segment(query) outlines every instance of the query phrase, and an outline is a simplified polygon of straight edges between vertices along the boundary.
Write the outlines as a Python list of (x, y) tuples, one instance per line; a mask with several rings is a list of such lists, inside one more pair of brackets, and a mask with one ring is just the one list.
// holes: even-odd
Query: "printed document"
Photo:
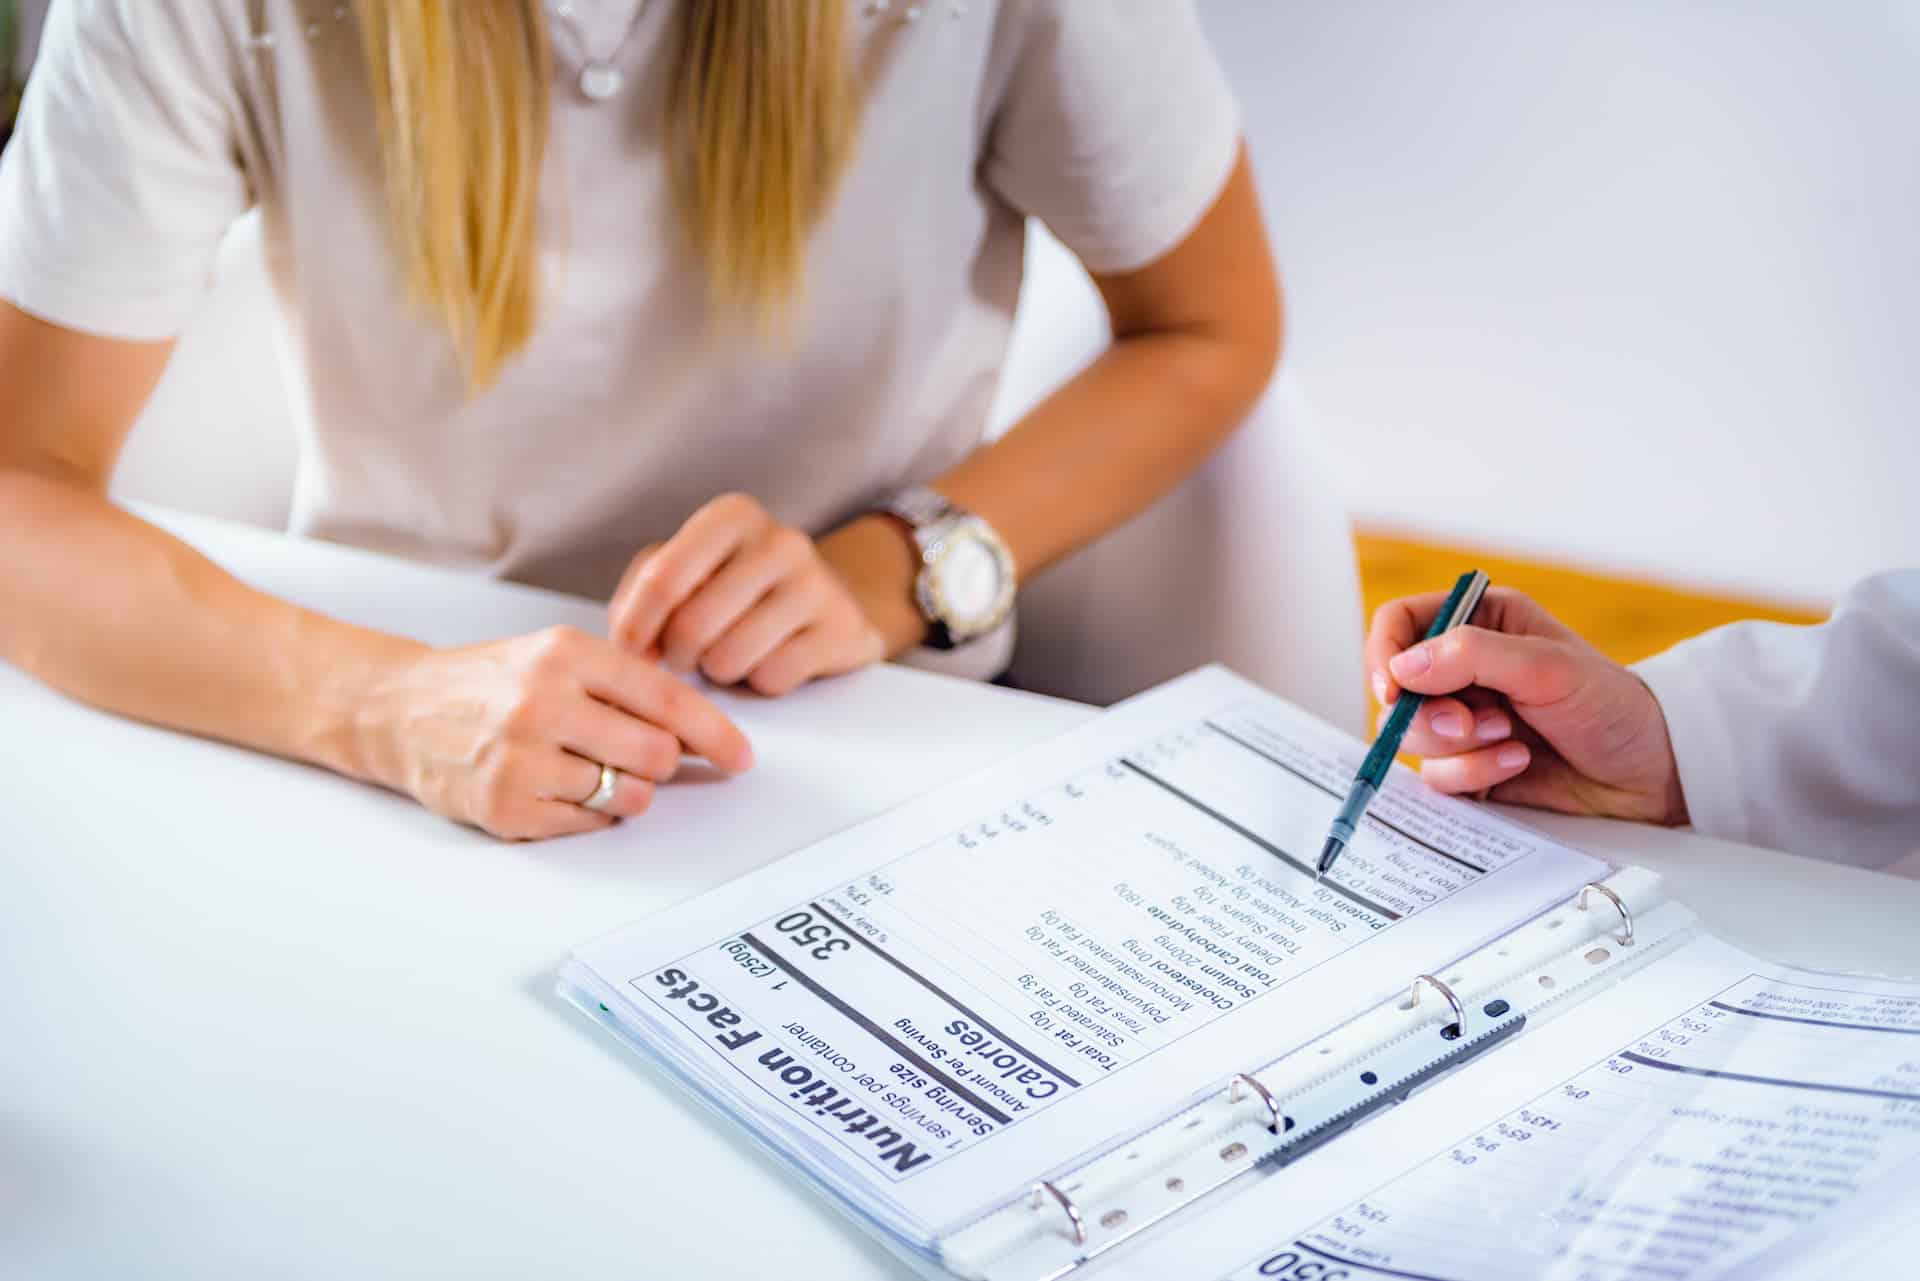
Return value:
[(580, 950), (568, 972), (575, 996), (874, 1220), (923, 1243), (1128, 1130), (1145, 1126), (1251, 1066), (1267, 1062), (1405, 989), (1410, 977), (1468, 953), (1606, 874), (1606, 865), (1396, 774), (1333, 874), (1316, 885), (1311, 866), (1365, 747), (1220, 669), (1204, 669), (1132, 701), (1071, 734)]
[(1233, 1281), (1607, 1281), (1829, 1275), (1851, 1245), (1909, 1217), (1920, 1160), (1920, 984), (1806, 972), (1770, 965), (1710, 936), (1697, 935), (1680, 948), (1440, 1084), (1328, 1150), (1335, 1158), (1282, 1171), (1143, 1253), (1135, 1270), (1143, 1276), (1174, 1263)]

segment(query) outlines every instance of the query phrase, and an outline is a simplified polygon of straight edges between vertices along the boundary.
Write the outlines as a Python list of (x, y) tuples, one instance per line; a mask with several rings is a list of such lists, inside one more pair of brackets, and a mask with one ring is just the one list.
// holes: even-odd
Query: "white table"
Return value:
[[(647, 818), (603, 834), (537, 846), (501, 846), (386, 794), (310, 769), (116, 720), (69, 702), (0, 667), (0, 1261), (4, 1277), (330, 1278), (364, 1276), (867, 1278), (900, 1275), (895, 1262), (719, 1121), (700, 1111), (551, 994), (552, 974), (566, 949), (1085, 719), (1085, 708), (890, 668), (808, 689), (781, 701), (726, 699), (754, 741), (760, 766), (743, 780), (667, 788)], [(1825, 967), (1920, 973), (1920, 884), (1644, 828), (1530, 818), (1605, 857), (1657, 867), (1721, 934), (1783, 959)], [(447, 644), (565, 623), (598, 627), (596, 606), (223, 524), (170, 516), (165, 521), (249, 581), (346, 618)]]

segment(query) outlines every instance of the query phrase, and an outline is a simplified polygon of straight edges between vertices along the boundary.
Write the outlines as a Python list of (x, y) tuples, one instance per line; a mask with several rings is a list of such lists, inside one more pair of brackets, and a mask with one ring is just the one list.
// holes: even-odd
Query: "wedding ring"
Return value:
[(611, 803), (618, 787), (620, 772), (610, 765), (601, 764), (598, 783), (594, 791), (586, 798), (579, 803), (583, 808), (603, 813)]

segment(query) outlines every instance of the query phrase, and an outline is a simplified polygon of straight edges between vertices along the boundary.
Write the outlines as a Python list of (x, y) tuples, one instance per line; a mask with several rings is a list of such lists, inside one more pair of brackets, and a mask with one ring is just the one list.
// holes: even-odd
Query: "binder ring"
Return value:
[(1087, 1241), (1087, 1233), (1083, 1217), (1072, 1199), (1052, 1183), (1044, 1180), (1035, 1184), (1032, 1191), (1032, 1208), (1038, 1209), (1042, 1203), (1042, 1194), (1049, 1194), (1060, 1206), (1069, 1220), (1072, 1231), (1072, 1239), (1077, 1246), (1084, 1246)]
[[(1465, 1032), (1465, 1015), (1462, 1003), (1447, 985), (1433, 975), (1421, 974), (1414, 979), (1411, 985), (1409, 1002), (1412, 1006), (1418, 1004), (1420, 988), (1423, 983), (1431, 986), (1447, 1001), (1455, 1020), (1451, 1025), (1453, 1037), (1463, 1036)], [(1447, 1035), (1447, 1026), (1442, 1027), (1443, 1036)]]
[(1601, 883), (1589, 883), (1581, 889), (1577, 902), (1577, 909), (1583, 911), (1587, 910), (1587, 898), (1589, 891), (1597, 892), (1611, 902), (1622, 918), (1622, 928), (1615, 940), (1622, 946), (1632, 946), (1634, 938), (1633, 920), (1629, 909), (1617, 894), (1609, 887)]
[(1284, 1119), (1277, 1101), (1267, 1088), (1250, 1074), (1240, 1073), (1230, 1078), (1229, 1091), (1229, 1103), (1238, 1103), (1241, 1098), (1241, 1087), (1243, 1083), (1261, 1099), (1269, 1114), (1268, 1130), (1277, 1136), (1282, 1133)]

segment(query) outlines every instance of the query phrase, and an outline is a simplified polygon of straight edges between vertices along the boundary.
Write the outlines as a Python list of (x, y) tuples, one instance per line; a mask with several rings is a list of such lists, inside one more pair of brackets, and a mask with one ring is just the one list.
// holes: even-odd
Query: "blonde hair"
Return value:
[[(412, 295), (451, 336), (475, 393), (490, 386), (534, 332), (539, 289), (537, 201), (550, 119), (550, 41), (542, 0), (357, 0), (394, 236)], [(845, 0), (681, 0), (680, 36), (668, 106), (669, 162), (683, 229), (703, 265), (716, 314), (764, 331), (776, 326), (802, 284), (809, 233), (831, 200), (858, 135), (859, 98), (846, 47)]]

